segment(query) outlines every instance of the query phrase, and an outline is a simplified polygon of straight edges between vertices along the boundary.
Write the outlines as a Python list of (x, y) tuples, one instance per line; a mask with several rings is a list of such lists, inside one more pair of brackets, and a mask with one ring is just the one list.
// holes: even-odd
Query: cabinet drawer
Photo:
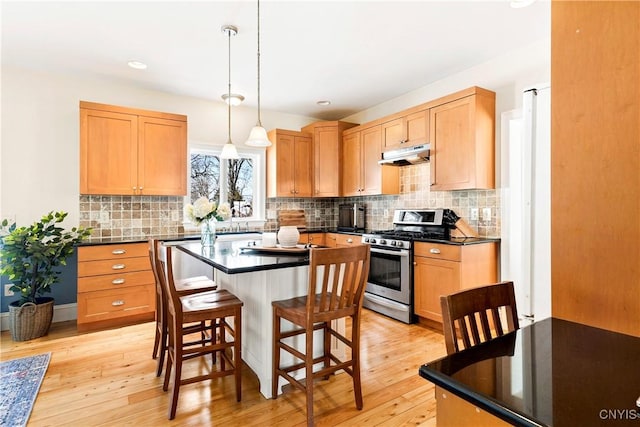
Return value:
[(361, 237), (359, 236), (354, 235), (336, 234), (336, 245), (339, 246), (347, 246), (360, 245), (361, 243)]
[(155, 307), (155, 291), (153, 285), (145, 285), (113, 290), (106, 290), (91, 292), (82, 292), (78, 294), (78, 323), (85, 323), (123, 317), (154, 311)]
[(416, 242), (414, 246), (414, 256), (418, 256), (455, 261), (461, 261), (461, 246), (434, 243), (420, 242)]
[(133, 286), (146, 285), (150, 284), (155, 285), (155, 279), (153, 273), (150, 271), (139, 271), (134, 272), (94, 276), (80, 277), (78, 280), (78, 292), (88, 292), (102, 290), (124, 288)]
[(143, 257), (128, 258), (82, 262), (78, 262), (78, 276), (81, 277), (122, 273), (137, 271), (151, 270), (150, 261), (148, 256)]
[(148, 256), (149, 251), (148, 243), (129, 243), (125, 244), (102, 245), (90, 246), (83, 246), (78, 248), (78, 260), (79, 262), (99, 260), (139, 257)]

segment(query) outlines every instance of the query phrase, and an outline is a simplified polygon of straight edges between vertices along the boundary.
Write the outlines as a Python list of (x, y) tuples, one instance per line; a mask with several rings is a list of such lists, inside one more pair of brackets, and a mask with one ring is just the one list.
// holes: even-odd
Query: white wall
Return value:
[[(79, 223), (79, 100), (188, 115), (188, 140), (209, 144), (224, 144), (227, 139), (227, 109), (224, 103), (151, 91), (116, 83), (103, 79), (87, 80), (74, 77), (3, 67), (1, 84), (0, 217), (13, 216), (20, 225), (29, 224), (50, 210), (62, 210), (70, 212), (65, 224), (68, 228)], [(232, 114), (232, 140), (241, 147), (257, 117), (256, 110), (245, 107), (235, 107)], [(262, 122), (267, 129), (274, 128), (298, 129), (315, 120), (307, 117), (262, 111)]]

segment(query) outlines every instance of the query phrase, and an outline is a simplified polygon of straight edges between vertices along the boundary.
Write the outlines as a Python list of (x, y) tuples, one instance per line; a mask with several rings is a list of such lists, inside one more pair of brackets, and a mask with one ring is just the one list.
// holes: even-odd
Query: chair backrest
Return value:
[[(330, 312), (343, 311), (345, 316), (353, 313), (361, 308), (369, 272), (370, 252), (369, 245), (357, 245), (352, 247), (315, 249), (310, 249), (309, 280), (309, 288), (307, 302), (307, 313), (308, 317), (317, 316), (322, 316), (322, 313)], [(319, 295), (319, 301), (317, 301), (310, 296)]]
[(158, 277), (162, 287), (165, 297), (166, 307), (167, 313), (169, 313), (175, 318), (179, 318), (182, 314), (182, 305), (178, 294), (175, 287), (172, 261), (171, 246), (156, 245), (156, 262), (158, 269)]
[(165, 301), (166, 297), (163, 290), (162, 283), (160, 282), (159, 273), (158, 258), (157, 254), (159, 242), (157, 239), (149, 239), (149, 255), (151, 268), (154, 275), (156, 292), (156, 316), (161, 316), (165, 315), (162, 312), (166, 304)]
[[(443, 327), (447, 352), (451, 354), (503, 335), (519, 328), (513, 282), (509, 281), (465, 290), (446, 296), (440, 296), (443, 319)], [(460, 340), (464, 346), (460, 349)]]

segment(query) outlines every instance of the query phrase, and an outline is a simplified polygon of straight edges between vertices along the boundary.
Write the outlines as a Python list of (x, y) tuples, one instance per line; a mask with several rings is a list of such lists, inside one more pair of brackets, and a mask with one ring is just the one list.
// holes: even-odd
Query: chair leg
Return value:
[(241, 308), (238, 308), (234, 319), (234, 354), (233, 356), (235, 380), (236, 393), (237, 401), (240, 402), (241, 400), (241, 372), (242, 368), (241, 347), (242, 324), (241, 315)]
[[(323, 344), (324, 368), (329, 368), (331, 361), (330, 357), (331, 353), (331, 336), (330, 332), (331, 328), (330, 322), (325, 322), (322, 329), (324, 341)], [(323, 379), (328, 380), (330, 375), (326, 375)]]
[(158, 362), (156, 375), (157, 377), (161, 376), (164, 364), (165, 355), (167, 351), (168, 331), (168, 327), (166, 317), (164, 317), (161, 322), (160, 327), (159, 352), (159, 358)]
[(158, 352), (160, 345), (161, 336), (160, 329), (161, 326), (159, 322), (156, 322), (156, 328), (154, 341), (154, 345), (152, 353), (152, 358), (155, 359), (158, 357)]
[(277, 313), (276, 309), (273, 309), (273, 325), (272, 332), (273, 330), (272, 353), (272, 399), (277, 399), (278, 395), (279, 387), (278, 388), (279, 380), (279, 376), (278, 371), (280, 368), (280, 353), (281, 353), (279, 345), (281, 337), (280, 334), (280, 326), (281, 322), (280, 318)]
[[(183, 344), (182, 334), (177, 335), (178, 331), (174, 331), (172, 355), (174, 356), (173, 359), (175, 365), (172, 385), (171, 390), (171, 400), (168, 419), (171, 420), (175, 418), (181, 382), (181, 376), (183, 356), (182, 352)], [(169, 372), (169, 364), (167, 370), (167, 375)], [(169, 377), (168, 374), (165, 379)]]
[(313, 411), (314, 407), (313, 396), (314, 389), (313, 366), (313, 328), (312, 326), (306, 329), (306, 335), (305, 372), (306, 405), (307, 407), (307, 426), (314, 426), (313, 420), (314, 418)]
[(352, 375), (356, 407), (360, 411), (363, 407), (363, 402), (361, 384), (360, 357), (360, 330), (359, 317), (355, 316), (352, 319), (352, 359)]

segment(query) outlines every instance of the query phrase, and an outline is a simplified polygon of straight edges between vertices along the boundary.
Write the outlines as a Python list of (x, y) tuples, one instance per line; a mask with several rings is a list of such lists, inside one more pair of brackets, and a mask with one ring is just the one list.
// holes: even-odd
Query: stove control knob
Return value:
[(375, 244), (376, 243), (376, 239), (372, 238), (370, 240), (369, 238), (369, 242), (372, 244)]
[(399, 242), (394, 241), (390, 241), (390, 245), (393, 246), (397, 246), (395, 245)]
[(367, 237), (363, 237), (363, 241), (364, 243), (368, 243), (369, 242), (369, 238)]
[(386, 240), (382, 239), (378, 242), (383, 245), (387, 243)]

